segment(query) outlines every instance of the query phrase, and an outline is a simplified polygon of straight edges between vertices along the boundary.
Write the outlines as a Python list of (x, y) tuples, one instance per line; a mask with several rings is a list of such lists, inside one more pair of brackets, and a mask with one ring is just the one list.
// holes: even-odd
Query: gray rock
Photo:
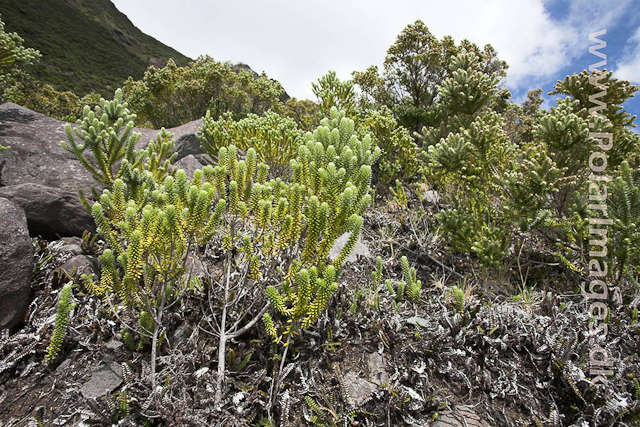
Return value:
[(81, 255), (76, 255), (68, 260), (61, 266), (57, 269), (58, 275), (65, 275), (70, 278), (76, 280), (80, 279), (82, 274), (88, 274), (94, 276), (94, 280), (97, 280), (99, 273), (100, 265), (97, 259), (93, 256)]
[(117, 349), (123, 346), (123, 344), (121, 341), (115, 340), (111, 340), (106, 344), (106, 348), (109, 349)]
[[(348, 263), (356, 262), (358, 260), (358, 256), (362, 256), (366, 258), (370, 258), (371, 254), (366, 244), (359, 238), (352, 252), (347, 258), (345, 262)], [(351, 232), (346, 232), (336, 239), (333, 246), (330, 251), (329, 256), (330, 260), (333, 261), (339, 256), (340, 252), (346, 244), (350, 236)]]
[(46, 186), (34, 183), (24, 183), (0, 188), (0, 196), (11, 200), (23, 208), (26, 214), (30, 235), (35, 236), (40, 235), (48, 239), (52, 240), (59, 236), (82, 236), (84, 230), (95, 231), (95, 225), (92, 217), (81, 204), (77, 194), (58, 188)]
[(348, 371), (344, 377), (344, 384), (348, 392), (353, 404), (357, 406), (362, 404), (377, 390), (378, 386), (375, 384), (365, 379), (360, 377), (354, 371)]
[(489, 427), (489, 424), (484, 421), (474, 410), (471, 406), (460, 405), (447, 410), (439, 415), (432, 427)]
[(25, 213), (19, 206), (4, 198), (0, 198), (0, 261), (1, 265), (0, 272), (0, 329), (11, 328), (17, 325), (21, 322), (30, 302), (31, 292), (31, 275), (33, 264), (33, 246), (29, 237)]
[(116, 363), (112, 363), (97, 369), (92, 372), (91, 379), (82, 386), (80, 391), (85, 398), (98, 398), (110, 393), (121, 385), (123, 381), (122, 370), (121, 366)]
[(182, 169), (186, 172), (187, 177), (192, 178), (196, 170), (202, 169), (203, 164), (198, 161), (195, 156), (191, 154), (185, 157), (184, 157), (173, 164), (173, 167), (177, 169)]
[(73, 155), (62, 148), (60, 142), (66, 139), (66, 133), (64, 129), (65, 122), (50, 118), (15, 104), (5, 103), (0, 106), (0, 137), (3, 145), (10, 146), (10, 149), (0, 152), (0, 164), (4, 163), (1, 173), (1, 185), (13, 185), (27, 183), (33, 183), (62, 189), (75, 194), (80, 187), (88, 192), (92, 185), (98, 185), (89, 172), (77, 161)]
[(174, 152), (178, 153), (176, 161), (193, 154), (196, 158), (202, 155), (204, 152), (201, 147), (200, 141), (196, 135), (202, 125), (202, 119), (199, 119), (169, 130), (175, 135), (175, 140), (176, 142)]
[(386, 362), (384, 356), (376, 352), (368, 355), (367, 363), (369, 370), (369, 380), (373, 383), (379, 386), (387, 383), (391, 380), (386, 370)]
[[(103, 188), (71, 153), (62, 148), (60, 142), (67, 139), (64, 127), (67, 123), (46, 116), (13, 103), (0, 104), (0, 137), (3, 145), (9, 145), (11, 149), (0, 152), (0, 185), (13, 185), (25, 183), (33, 183), (63, 189), (75, 194), (78, 189), (83, 189), (88, 195), (92, 186)], [(195, 135), (202, 124), (201, 119), (167, 130), (173, 134), (176, 141), (175, 150), (178, 154), (177, 160), (192, 154), (197, 157), (202, 155), (199, 141)], [(151, 140), (155, 140), (159, 130), (134, 127), (134, 131), (143, 134), (136, 147), (140, 149), (146, 147)]]
[(422, 328), (428, 328), (429, 324), (429, 323), (426, 319), (419, 317), (415, 316), (405, 320), (406, 323), (413, 326), (418, 326)]
[(82, 243), (82, 239), (78, 237), (72, 236), (74, 237), (64, 237), (58, 240), (49, 243), (49, 247), (53, 252), (58, 253), (68, 253), (74, 255), (83, 255)]

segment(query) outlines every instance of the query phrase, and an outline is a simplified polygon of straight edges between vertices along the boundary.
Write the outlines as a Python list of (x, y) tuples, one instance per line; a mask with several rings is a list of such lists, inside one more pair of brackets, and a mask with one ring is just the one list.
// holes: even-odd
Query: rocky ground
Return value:
[[(640, 424), (640, 364), (636, 353), (640, 347), (640, 326), (634, 306), (620, 307), (611, 316), (606, 348), (617, 359), (615, 374), (605, 386), (597, 386), (585, 374), (589, 348), (586, 304), (576, 292), (577, 279), (538, 254), (526, 257), (500, 280), (488, 279), (473, 269), (471, 261), (448, 254), (430, 227), (432, 215), (438, 208), (435, 194), (421, 201), (411, 195), (406, 207), (378, 196), (375, 209), (366, 216), (362, 241), (345, 268), (338, 291), (317, 327), (297, 337), (281, 373), (278, 349), (260, 327), (230, 345), (225, 397), (220, 408), (214, 405), (217, 342), (207, 326), (205, 288), (186, 293), (182, 310), (172, 314), (159, 361), (159, 385), (151, 389), (148, 346), (126, 343), (121, 333), (122, 321), (104, 300), (78, 291), (63, 349), (52, 363), (44, 359), (55, 321), (55, 305), (62, 286), (82, 273), (97, 274), (101, 241), (81, 232), (94, 226), (75, 196), (75, 189), (96, 184), (57, 143), (64, 138), (61, 123), (11, 104), (0, 105), (0, 142), (12, 148), (0, 154), (0, 262), (0, 349), (0, 426), (55, 425), (208, 425), (231, 426), (266, 425), (269, 413), (277, 425), (396, 426), (631, 426)], [(420, 303), (396, 303), (384, 285), (375, 290), (370, 279), (378, 255), (384, 260), (384, 276), (393, 279), (401, 276), (398, 258), (405, 254), (417, 268), (423, 289)], [(176, 135), (180, 167), (193, 170), (201, 165), (194, 122), (172, 130)], [(547, 287), (519, 290), (517, 284), (523, 270)], [(466, 293), (462, 304), (452, 296), (451, 285), (461, 286)], [(281, 383), (272, 400), (268, 399), (275, 378)], [(145, 130), (143, 142), (153, 138), (153, 131)]]

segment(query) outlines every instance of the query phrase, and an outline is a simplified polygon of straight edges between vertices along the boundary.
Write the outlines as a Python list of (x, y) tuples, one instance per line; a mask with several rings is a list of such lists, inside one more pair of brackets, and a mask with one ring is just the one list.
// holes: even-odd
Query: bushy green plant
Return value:
[(84, 105), (98, 105), (100, 101), (100, 95), (94, 92), (81, 97), (70, 91), (59, 91), (49, 84), (45, 84), (31, 76), (23, 72), (18, 81), (5, 91), (5, 97), (6, 101), (15, 103), (32, 110), (56, 119), (69, 122), (76, 122), (83, 114)]
[[(391, 280), (386, 280), (385, 285), (390, 293), (398, 303), (404, 301), (407, 296), (410, 300), (415, 303), (419, 302), (421, 290), (421, 281), (417, 279), (416, 269), (410, 266), (407, 257), (403, 256), (401, 259), (402, 279), (396, 283), (395, 287)], [(374, 274), (374, 283), (380, 280), (379, 272), (377, 270)]]
[(4, 92), (8, 88), (14, 83), (21, 70), (37, 61), (41, 56), (38, 50), (22, 46), (24, 41), (16, 32), (5, 32), (4, 27), (4, 23), (0, 18), (0, 102), (4, 102), (5, 97)]
[(313, 131), (319, 124), (321, 118), (318, 104), (308, 99), (300, 100), (294, 97), (289, 99), (285, 104), (283, 115), (293, 119), (301, 130), (306, 131)]
[(218, 151), (221, 147), (233, 145), (242, 150), (252, 147), (257, 151), (260, 160), (266, 163), (277, 172), (282, 170), (296, 156), (298, 148), (303, 140), (303, 132), (298, 129), (294, 120), (280, 115), (272, 111), (267, 111), (263, 117), (252, 114), (241, 120), (237, 121), (233, 120), (230, 114), (225, 114), (218, 121), (213, 118), (211, 111), (207, 111), (201, 128), (197, 135), (200, 140), (203, 150), (213, 158), (217, 157)]
[(378, 110), (371, 110), (362, 118), (359, 132), (371, 134), (382, 153), (381, 159), (379, 163), (380, 179), (383, 183), (391, 183), (398, 179), (407, 181), (415, 178), (421, 166), (421, 152), (408, 130), (398, 124), (394, 118), (391, 110), (383, 106)]
[(384, 105), (393, 111), (396, 119), (400, 125), (412, 132), (420, 131), (424, 126), (437, 128), (443, 119), (442, 111), (438, 106), (439, 91), (445, 79), (451, 77), (450, 62), (463, 49), (479, 57), (480, 70), (486, 75), (498, 78), (505, 76), (506, 63), (497, 59), (496, 51), (488, 44), (482, 49), (466, 40), (457, 45), (451, 37), (447, 36), (439, 39), (433, 35), (422, 21), (419, 20), (403, 29), (387, 52), (382, 73), (375, 66), (369, 67), (365, 72), (354, 72), (354, 82), (359, 86), (361, 93), (359, 104), (366, 109), (377, 108)]
[(202, 57), (185, 67), (179, 67), (171, 59), (164, 68), (149, 67), (142, 79), (137, 81), (130, 78), (125, 82), (123, 88), (124, 96), (131, 109), (137, 116), (137, 125), (155, 128), (166, 127), (174, 127), (202, 117), (209, 111), (212, 118), (216, 119), (226, 112), (230, 112), (235, 118), (241, 118), (249, 114), (261, 114), (271, 109), (282, 109), (280, 98), (284, 91), (279, 83), (273, 81), (265, 75), (254, 76), (251, 72), (236, 68), (226, 63), (217, 62), (209, 57)]
[(49, 361), (53, 361), (58, 355), (62, 346), (67, 329), (70, 314), (76, 305), (73, 301), (73, 286), (70, 284), (66, 284), (60, 292), (58, 302), (56, 308), (56, 317), (54, 329), (50, 343), (47, 349), (46, 360)]
[(73, 128), (69, 125), (65, 126), (67, 141), (61, 141), (62, 147), (74, 155), (99, 183), (109, 186), (119, 177), (120, 170), (117, 166), (120, 161), (125, 159), (130, 163), (134, 163), (135, 146), (141, 137), (140, 133), (132, 132), (135, 115), (130, 114), (126, 103), (122, 101), (122, 90), (117, 90), (112, 101), (101, 99), (100, 104), (92, 110), (89, 106), (85, 106), (82, 120), (78, 121), (79, 128)]
[(425, 172), (428, 180), (442, 192), (450, 206), (436, 215), (442, 234), (455, 251), (475, 254), (484, 266), (496, 268), (503, 266), (514, 238), (521, 229), (526, 229), (540, 220), (548, 206), (548, 196), (557, 192), (563, 176), (561, 170), (549, 156), (543, 144), (533, 143), (517, 146), (508, 138), (504, 117), (491, 108), (492, 101), (498, 95), (496, 78), (483, 73), (479, 57), (463, 49), (451, 62), (452, 75), (443, 81), (439, 109), (447, 116), (440, 126), (422, 130), (425, 140), (432, 139), (444, 131), (447, 135), (429, 147)]
[[(168, 169), (173, 145), (160, 136), (157, 143), (124, 159), (118, 172), (94, 167), (102, 178), (117, 176), (92, 207), (92, 214), (108, 247), (101, 256), (102, 270), (98, 283), (84, 276), (85, 287), (108, 300), (122, 300), (133, 319), (139, 319), (138, 334), (151, 338), (152, 370), (151, 382), (155, 383), (156, 357), (164, 331), (163, 314), (171, 306), (181, 306), (181, 297), (191, 285), (186, 261), (206, 250), (223, 252), (224, 275), (209, 297), (220, 327), (215, 333), (219, 338), (217, 403), (221, 398), (227, 343), (247, 331), (261, 318), (266, 320), (272, 336), (287, 335), (287, 341), (301, 329), (311, 327), (325, 308), (336, 285), (340, 270), (358, 238), (362, 224), (362, 214), (370, 203), (371, 166), (381, 154), (368, 136), (359, 141), (352, 121), (334, 108), (314, 133), (308, 133), (295, 158), (291, 160), (292, 180), (268, 179), (269, 165), (259, 162), (257, 151), (250, 146), (244, 154), (234, 145), (218, 149), (215, 164), (196, 171), (191, 181), (181, 169), (171, 176)], [(338, 236), (346, 232), (352, 234), (335, 261), (329, 263), (328, 254)], [(97, 145), (98, 158), (105, 158), (109, 145)], [(74, 150), (81, 163), (91, 165), (80, 150)], [(118, 109), (123, 105), (118, 97), (112, 107)], [(275, 310), (274, 318), (267, 312), (270, 306)], [(280, 322), (291, 316), (285, 328)], [(87, 122), (94, 113), (86, 110)]]
[[(636, 243), (640, 241), (640, 174), (638, 170), (633, 170), (628, 162), (624, 161), (619, 168), (618, 175), (611, 186), (610, 207), (609, 212), (614, 221), (610, 260), (610, 264), (614, 269), (614, 277), (617, 282), (625, 278), (637, 286), (640, 273), (640, 246)], [(590, 185), (597, 185), (595, 182)]]
[(312, 83), (312, 89), (314, 94), (318, 98), (319, 108), (322, 114), (327, 116), (334, 107), (345, 112), (346, 116), (353, 119), (357, 116), (356, 99), (356, 94), (354, 84), (351, 80), (342, 81), (337, 77), (336, 72), (331, 70), (316, 82)]
[[(611, 132), (614, 143), (611, 149), (607, 151), (609, 167), (615, 168), (624, 161), (636, 157), (640, 146), (640, 136), (631, 129), (636, 126), (634, 122), (636, 117), (623, 107), (627, 100), (633, 97), (638, 88), (629, 81), (613, 78), (613, 71), (600, 70), (596, 69), (590, 72), (586, 70), (568, 76), (554, 85), (554, 89), (549, 95), (561, 94), (570, 97), (572, 112), (581, 118), (594, 123), (594, 127), (589, 130), (597, 132)], [(596, 115), (601, 120), (594, 120)], [(591, 110), (596, 114), (590, 115)]]

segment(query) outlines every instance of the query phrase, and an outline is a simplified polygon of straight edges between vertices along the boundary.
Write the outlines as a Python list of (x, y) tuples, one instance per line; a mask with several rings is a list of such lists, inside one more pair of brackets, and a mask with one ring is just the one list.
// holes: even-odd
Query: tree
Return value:
[(450, 74), (449, 66), (451, 59), (463, 49), (478, 56), (481, 71), (498, 79), (505, 75), (506, 63), (498, 59), (495, 51), (489, 44), (482, 49), (467, 40), (463, 40), (457, 47), (451, 36), (445, 36), (441, 41), (433, 35), (422, 21), (418, 20), (413, 24), (408, 26), (402, 31), (388, 51), (384, 63), (384, 69), (381, 76), (377, 67), (370, 67), (364, 72), (354, 72), (354, 81), (361, 89), (364, 99), (361, 103), (372, 105), (385, 105), (394, 111), (399, 124), (412, 131), (419, 131), (424, 125), (436, 125), (440, 116), (432, 109), (439, 95), (438, 88)]
[(154, 128), (167, 127), (174, 127), (203, 117), (209, 110), (215, 120), (226, 112), (231, 112), (235, 118), (241, 118), (249, 114), (262, 114), (269, 109), (282, 110), (282, 103), (279, 98), (283, 92), (281, 85), (270, 79), (264, 74), (257, 76), (248, 71), (240, 70), (236, 72), (230, 64), (218, 62), (205, 55), (185, 67), (178, 67), (171, 59), (164, 68), (149, 67), (142, 80), (137, 81), (130, 78), (123, 85), (123, 92), (132, 112), (137, 115), (137, 124)]
[(41, 57), (40, 52), (32, 48), (27, 48), (22, 45), (24, 41), (16, 32), (7, 33), (4, 29), (4, 23), (0, 18), (0, 102), (3, 102), (5, 90), (13, 83), (18, 72), (25, 67), (32, 64)]
[(612, 132), (614, 143), (612, 149), (608, 151), (608, 162), (610, 166), (615, 167), (636, 154), (640, 145), (640, 138), (630, 129), (636, 126), (634, 122), (636, 117), (624, 109), (624, 102), (633, 97), (638, 87), (627, 81), (614, 78), (611, 71), (601, 70), (595, 70), (591, 72), (585, 70), (580, 73), (575, 73), (556, 83), (553, 90), (549, 95), (563, 94), (569, 96), (577, 102), (572, 104), (572, 112), (585, 120), (589, 120), (590, 109), (594, 109), (605, 120), (598, 129), (590, 129), (595, 132)]
[(308, 99), (303, 100), (299, 100), (295, 97), (288, 100), (285, 105), (283, 114), (287, 117), (292, 118), (297, 124), (300, 129), (304, 131), (312, 131), (316, 128), (320, 120), (319, 105)]
[(328, 115), (332, 107), (336, 107), (340, 110), (344, 111), (348, 118), (355, 118), (357, 114), (356, 109), (356, 95), (353, 81), (348, 80), (344, 82), (337, 78), (335, 71), (330, 71), (320, 78), (317, 83), (312, 83), (313, 92), (318, 99), (320, 111), (323, 115)]

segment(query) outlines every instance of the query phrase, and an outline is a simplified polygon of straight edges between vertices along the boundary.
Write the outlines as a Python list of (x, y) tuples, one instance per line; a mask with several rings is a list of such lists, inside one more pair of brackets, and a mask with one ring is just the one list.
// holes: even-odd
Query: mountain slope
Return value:
[(61, 90), (71, 90), (79, 94), (96, 91), (106, 96), (112, 96), (115, 89), (130, 76), (141, 78), (148, 65), (163, 66), (170, 57), (179, 65), (186, 65), (191, 59), (142, 32), (108, 0), (1, 0), (0, 13), (8, 31), (18, 32), (25, 40), (25, 46), (39, 49), (43, 57), (35, 71), (37, 77)]

